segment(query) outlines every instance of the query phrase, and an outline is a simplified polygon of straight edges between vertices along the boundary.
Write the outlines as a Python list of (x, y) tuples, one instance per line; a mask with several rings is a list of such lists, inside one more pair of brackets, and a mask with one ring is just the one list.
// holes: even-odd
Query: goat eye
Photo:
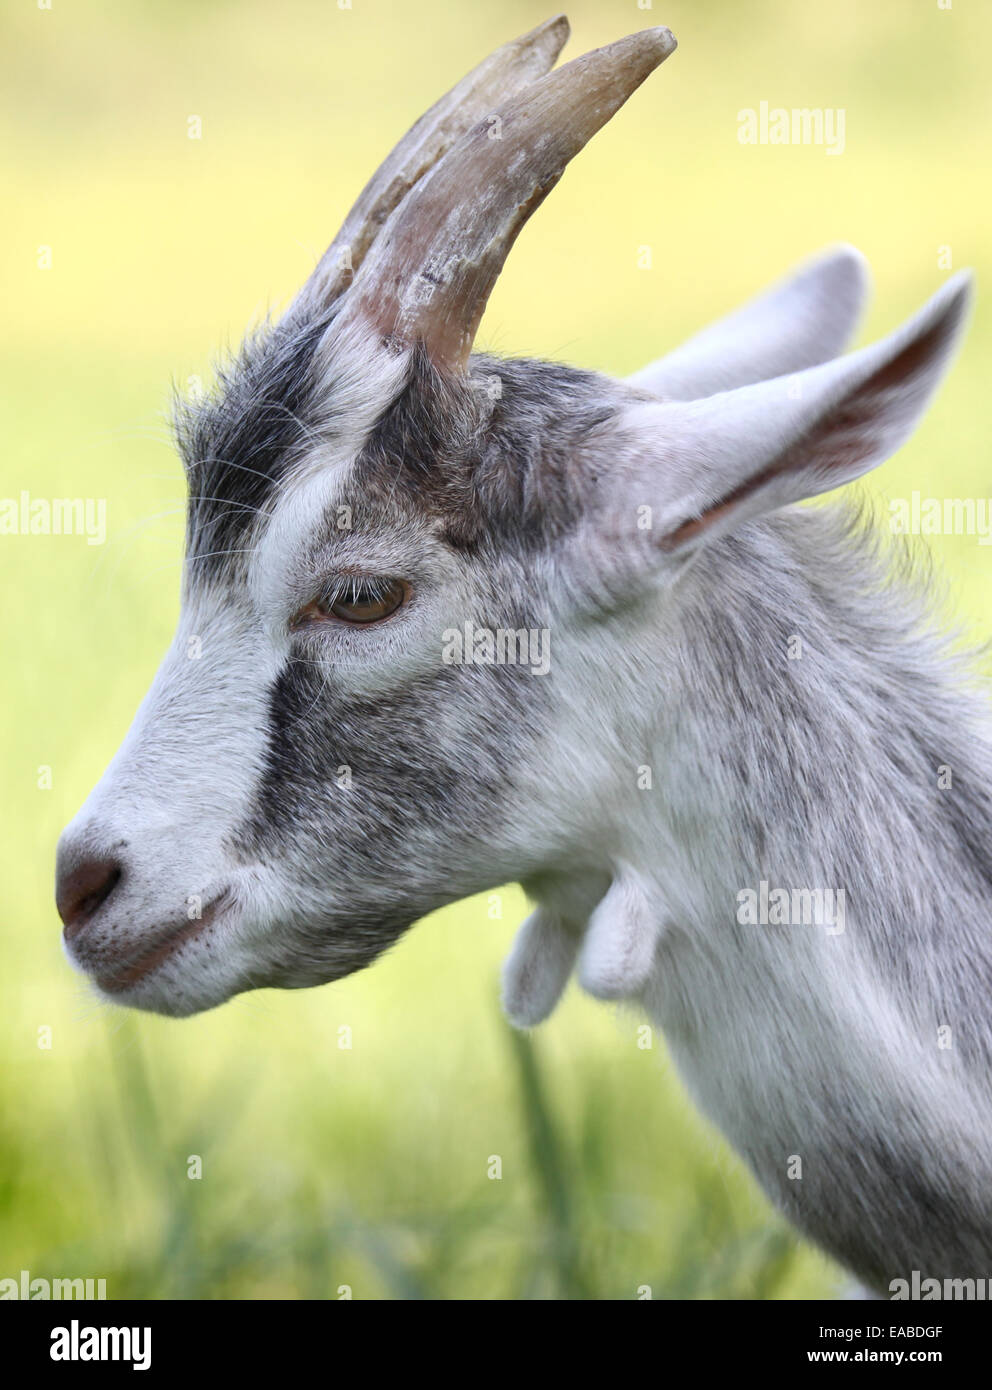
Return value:
[(390, 578), (365, 578), (357, 577), (347, 579), (333, 590), (317, 599), (301, 617), (310, 616), (332, 617), (344, 622), (359, 625), (376, 623), (388, 617), (400, 607), (407, 597), (408, 587), (404, 581)]

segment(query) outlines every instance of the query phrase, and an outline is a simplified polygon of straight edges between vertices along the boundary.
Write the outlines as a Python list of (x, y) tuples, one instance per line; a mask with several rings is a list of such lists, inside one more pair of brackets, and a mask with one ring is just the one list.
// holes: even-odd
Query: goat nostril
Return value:
[(113, 892), (122, 875), (121, 865), (113, 859), (92, 859), (84, 862), (68, 873), (59, 877), (56, 895), (56, 906), (64, 925), (64, 935), (68, 938), (79, 932)]

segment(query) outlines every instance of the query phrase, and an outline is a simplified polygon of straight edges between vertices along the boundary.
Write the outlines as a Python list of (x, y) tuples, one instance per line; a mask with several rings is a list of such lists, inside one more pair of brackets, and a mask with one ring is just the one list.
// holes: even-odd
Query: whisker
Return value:
[(183, 504), (179, 504), (139, 519), (123, 530), (115, 533), (111, 537), (111, 546), (97, 557), (87, 581), (92, 583), (100, 574), (102, 568), (112, 556), (116, 562), (112, 571), (107, 577), (109, 589), (115, 580), (122, 564), (143, 531), (157, 521), (180, 514), (183, 510)]
[[(274, 480), (271, 474), (249, 467), (245, 464), (239, 463), (213, 455), (208, 455), (193, 462), (188, 471), (195, 472), (198, 468), (216, 467), (244, 472), (252, 476), (258, 477), (270, 485)], [(266, 447), (263, 443), (248, 454), (249, 459)]]
[(258, 553), (258, 547), (247, 547), (245, 548), (231, 548), (208, 552), (192, 554), (186, 557), (191, 562), (198, 562), (207, 559), (239, 554), (245, 554), (252, 555)]
[(272, 512), (249, 503), (235, 502), (228, 498), (209, 495), (198, 495), (190, 499), (191, 504), (195, 506), (201, 502), (210, 502), (227, 505), (230, 511), (240, 510), (268, 519), (272, 517)]

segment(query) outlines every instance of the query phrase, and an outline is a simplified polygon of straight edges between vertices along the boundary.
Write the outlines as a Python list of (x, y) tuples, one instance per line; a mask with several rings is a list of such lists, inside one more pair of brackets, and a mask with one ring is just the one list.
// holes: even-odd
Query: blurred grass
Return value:
[[(533, 1040), (510, 1035), (495, 1006), (497, 965), (525, 908), (517, 889), (505, 890), (496, 922), (482, 900), (459, 905), (424, 923), (373, 971), (321, 991), (254, 995), (181, 1025), (97, 1007), (62, 960), (51, 888), (53, 844), (116, 748), (175, 622), (183, 485), (162, 421), (169, 379), (209, 373), (209, 355), (301, 282), (373, 165), (417, 113), (491, 47), (552, 13), (543, 4), (329, 2), (59, 5), (49, 11), (7, 6), (0, 17), (0, 171), (7, 194), (1, 262), (3, 495), (107, 497), (110, 537), (102, 549), (70, 537), (0, 537), (5, 678), (0, 1108), (0, 1274), (106, 1276), (111, 1297), (320, 1297), (573, 1298), (818, 1296), (835, 1288), (837, 1272), (786, 1233), (735, 1159), (686, 1102), (661, 1046), (638, 1047), (637, 1020), (572, 994)], [(669, 23), (681, 48), (585, 152), (520, 239), (486, 316), (481, 343), (497, 350), (542, 354), (621, 373), (641, 365), (826, 242), (851, 239), (870, 256), (879, 286), (864, 337), (886, 331), (939, 284), (938, 246), (979, 270), (980, 303), (965, 352), (916, 439), (870, 481), (875, 494), (989, 495), (986, 364), (991, 321), (981, 291), (991, 254), (986, 61), (992, 14), (975, 6), (747, 3), (582, 3), (571, 6), (573, 54), (650, 23)], [(739, 146), (735, 113), (758, 103), (846, 108), (847, 151)], [(985, 619), (988, 552), (970, 538), (933, 538), (966, 619)], [(186, 139), (189, 115), (203, 118), (203, 140)], [(52, 269), (37, 269), (38, 246), (52, 246)], [(202, 1157), (203, 1178), (187, 1178), (189, 1155)]]

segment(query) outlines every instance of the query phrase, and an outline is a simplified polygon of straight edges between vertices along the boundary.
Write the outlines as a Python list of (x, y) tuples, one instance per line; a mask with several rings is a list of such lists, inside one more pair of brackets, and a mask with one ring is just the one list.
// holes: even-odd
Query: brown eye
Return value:
[(312, 607), (321, 615), (330, 616), (351, 624), (372, 624), (387, 618), (401, 606), (407, 596), (408, 586), (403, 580), (388, 578), (347, 577), (333, 589), (316, 601)]

